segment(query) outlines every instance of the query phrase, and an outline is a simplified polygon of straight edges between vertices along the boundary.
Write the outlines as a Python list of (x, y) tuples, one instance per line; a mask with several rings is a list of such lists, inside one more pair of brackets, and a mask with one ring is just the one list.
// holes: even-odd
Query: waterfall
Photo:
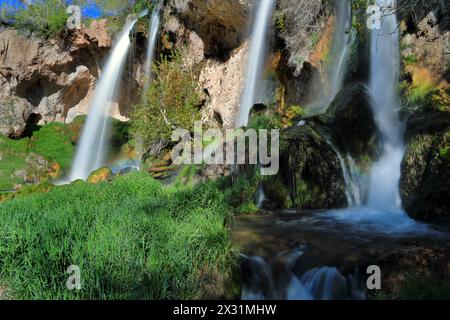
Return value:
[(79, 179), (87, 179), (90, 173), (103, 165), (105, 158), (106, 145), (108, 130), (108, 116), (110, 112), (111, 106), (115, 99), (118, 86), (128, 52), (130, 48), (130, 42), (129, 35), (138, 19), (134, 19), (126, 24), (115, 45), (109, 57), (103, 72), (100, 77), (82, 134), (73, 164), (70, 179), (72, 181)]
[[(159, 5), (156, 5), (152, 12), (150, 24), (149, 28), (148, 43), (146, 58), (145, 67), (145, 78), (146, 84), (145, 88), (147, 88), (152, 74), (152, 67), (154, 59), (156, 45), (157, 41), (157, 37), (160, 23), (160, 9)], [(146, 90), (143, 91), (146, 92)]]
[(260, 185), (259, 185), (256, 197), (257, 206), (259, 209), (263, 208), (264, 202), (267, 200), (265, 195), (264, 188), (263, 184), (261, 182)]
[(283, 252), (277, 255), (274, 260), (270, 263), (261, 257), (250, 257), (242, 255), (245, 260), (245, 266), (247, 273), (250, 277), (242, 282), (241, 300), (275, 300), (279, 299), (294, 300), (331, 300), (354, 299), (365, 299), (365, 295), (355, 282), (354, 275), (345, 276), (341, 274), (337, 268), (327, 266), (308, 270), (299, 277), (293, 270), (295, 265), (298, 260), (304, 253), (304, 249), (297, 249), (292, 252)]
[(264, 68), (266, 53), (266, 40), (269, 27), (269, 23), (274, 9), (275, 0), (260, 0), (252, 31), (250, 54), (248, 60), (246, 79), (241, 99), (239, 113), (236, 122), (236, 127), (246, 126), (248, 124), (249, 116), (251, 109), (255, 103), (256, 99), (257, 86), (262, 74)]
[(400, 56), (398, 22), (392, 6), (396, 3), (392, 0), (377, 0), (377, 4), (382, 8), (384, 18), (381, 25), (381, 30), (371, 30), (371, 56), (370, 89), (373, 96), (372, 109), (381, 134), (382, 154), (379, 160), (373, 164), (371, 171), (367, 203), (363, 206), (351, 207), (347, 209), (327, 212), (322, 214), (323, 217), (332, 217), (339, 220), (352, 223), (359, 228), (376, 232), (388, 234), (431, 234), (436, 232), (430, 226), (414, 221), (402, 210), (399, 188), (401, 172), (401, 164), (405, 148), (403, 144), (403, 126), (399, 119), (398, 114), (400, 107), (400, 102), (397, 90), (399, 81), (400, 63)]
[[(370, 87), (373, 97), (372, 107), (382, 138), (382, 155), (379, 161), (375, 163), (372, 169), (369, 190), (369, 207), (388, 211), (401, 211), (401, 202), (399, 192), (400, 170), (404, 152), (403, 139), (403, 127), (398, 117), (400, 103), (397, 90), (399, 81), (400, 61), (398, 22), (395, 14), (388, 14), (383, 18), (381, 30), (372, 30), (371, 39), (371, 60)], [(391, 11), (395, 4), (395, 0), (377, 0), (377, 3), (385, 13)]]
[(339, 160), (343, 175), (345, 184), (345, 190), (347, 202), (348, 206), (360, 206), (362, 203), (361, 188), (361, 184), (359, 181), (359, 177), (357, 173), (356, 165), (353, 159), (349, 153), (347, 156), (348, 165), (344, 158), (337, 148), (329, 141), (327, 141), (336, 154)]
[(330, 100), (334, 99), (337, 93), (342, 89), (347, 65), (348, 52), (351, 44), (351, 38), (349, 33), (349, 29), (351, 26), (352, 13), (351, 12), (351, 5), (349, 0), (341, 0), (336, 2), (337, 10), (337, 14), (332, 46), (332, 65), (334, 66), (330, 71)]

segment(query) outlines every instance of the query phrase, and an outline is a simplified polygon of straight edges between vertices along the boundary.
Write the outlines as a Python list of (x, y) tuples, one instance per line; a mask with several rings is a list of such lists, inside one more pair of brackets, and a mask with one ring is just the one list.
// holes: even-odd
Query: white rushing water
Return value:
[(149, 80), (151, 79), (152, 71), (152, 67), (154, 59), (155, 51), (157, 42), (157, 38), (160, 22), (160, 9), (159, 5), (156, 5), (152, 12), (150, 24), (149, 28), (148, 43), (146, 58), (145, 67), (145, 73), (146, 89), (148, 86)]
[[(403, 139), (403, 127), (398, 117), (400, 106), (398, 91), (400, 64), (399, 35), (397, 25), (397, 18), (394, 13), (385, 17), (382, 22), (382, 30), (372, 30), (371, 41), (371, 62), (370, 87), (373, 97), (372, 107), (382, 138), (382, 157), (372, 168), (368, 205), (373, 208), (391, 211), (401, 210), (401, 202), (399, 192), (400, 168), (404, 152)], [(378, 0), (377, 2), (385, 11), (396, 2), (391, 0)]]
[(283, 252), (277, 255), (271, 263), (260, 257), (250, 257), (242, 255), (244, 259), (251, 276), (242, 283), (242, 287), (241, 300), (276, 300), (280, 299), (291, 300), (325, 300), (348, 299), (364, 299), (365, 295), (357, 286), (352, 276), (343, 276), (337, 268), (324, 266), (319, 268), (310, 269), (299, 276), (294, 272), (296, 262), (304, 253), (304, 249), (300, 248), (289, 252)]
[(337, 93), (342, 89), (347, 67), (348, 55), (349, 49), (351, 45), (351, 39), (349, 31), (351, 24), (352, 15), (351, 12), (351, 5), (349, 0), (341, 0), (336, 2), (337, 12), (334, 35), (333, 34), (332, 53), (332, 67), (330, 71), (330, 90), (329, 95), (330, 100), (334, 99)]
[(118, 87), (123, 69), (130, 46), (129, 34), (137, 21), (137, 18), (126, 24), (115, 45), (110, 55), (97, 85), (92, 103), (90, 107), (88, 116), (85, 124), (72, 167), (72, 171), (70, 177), (70, 181), (81, 179), (86, 180), (91, 172), (103, 166), (105, 159), (106, 146), (108, 130), (108, 118), (112, 104), (115, 100)]
[(343, 175), (345, 184), (345, 190), (347, 201), (348, 206), (358, 206), (362, 205), (362, 187), (357, 174), (356, 164), (350, 154), (347, 155), (347, 164), (344, 158), (337, 148), (329, 141), (327, 141), (336, 154), (339, 160)]
[(396, 14), (389, 14), (395, 4), (395, 0), (377, 0), (377, 3), (385, 14), (381, 26), (381, 30), (371, 30), (371, 45), (370, 56), (371, 60), (370, 81), (369, 87), (373, 96), (372, 110), (381, 133), (382, 153), (380, 158), (371, 169), (367, 203), (363, 206), (357, 206), (342, 210), (328, 212), (322, 215), (332, 217), (342, 221), (352, 223), (361, 228), (375, 232), (394, 234), (427, 233), (435, 232), (427, 226), (412, 219), (403, 211), (399, 190), (401, 171), (401, 164), (405, 149), (403, 143), (403, 126), (399, 119), (398, 114), (400, 107), (400, 101), (398, 95), (398, 89), (400, 66), (400, 58), (398, 24)]
[(275, 0), (260, 0), (254, 24), (252, 29), (250, 53), (247, 64), (247, 70), (246, 79), (240, 103), (240, 108), (236, 123), (236, 127), (247, 126), (251, 109), (255, 105), (258, 84), (261, 78), (262, 72), (264, 68), (267, 49), (266, 39), (268, 38), (267, 34), (269, 29), (269, 23), (271, 19), (274, 8)]

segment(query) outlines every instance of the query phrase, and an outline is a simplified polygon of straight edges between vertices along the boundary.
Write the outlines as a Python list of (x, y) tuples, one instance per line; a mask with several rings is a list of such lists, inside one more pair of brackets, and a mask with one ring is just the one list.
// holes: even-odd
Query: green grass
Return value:
[[(73, 133), (69, 125), (58, 123), (50, 123), (33, 132), (31, 138), (24, 138), (16, 140), (0, 135), (0, 190), (14, 189), (16, 185), (21, 185), (27, 182), (14, 174), (20, 171), (26, 172), (27, 176), (36, 177), (36, 180), (41, 180), (46, 178), (47, 171), (53, 163), (57, 163), (64, 170), (69, 170), (75, 151), (75, 149)], [(48, 163), (48, 169), (36, 162), (39, 157), (43, 157)]]
[(75, 148), (71, 141), (71, 137), (72, 133), (67, 125), (60, 123), (50, 123), (34, 133), (30, 140), (29, 151), (43, 156), (50, 161), (60, 164), (63, 169), (68, 169), (70, 166), (74, 156)]
[[(230, 279), (233, 257), (229, 232), (225, 225), (230, 209), (222, 192), (214, 182), (193, 186), (177, 186), (166, 188), (146, 174), (137, 172), (97, 185), (91, 185), (81, 182), (53, 189), (47, 194), (36, 193), (5, 202), (0, 204), (0, 282), (7, 284), (12, 296), (17, 299), (187, 299), (209, 297), (222, 292), (223, 284), (218, 279)], [(78, 265), (81, 269), (82, 290), (78, 291), (68, 291), (65, 284), (68, 276), (65, 271), (69, 265)], [(212, 286), (214, 294), (204, 289)]]
[(22, 168), (24, 168), (26, 164), (25, 157), (27, 149), (27, 141), (23, 140), (13, 140), (0, 135), (0, 190), (12, 189), (14, 185), (22, 182), (19, 178), (14, 175), (14, 173)]

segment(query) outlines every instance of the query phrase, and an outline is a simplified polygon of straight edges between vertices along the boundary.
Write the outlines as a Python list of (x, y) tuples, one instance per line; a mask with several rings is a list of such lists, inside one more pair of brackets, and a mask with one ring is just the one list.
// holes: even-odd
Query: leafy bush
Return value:
[(28, 30), (32, 32), (36, 32), (45, 37), (50, 37), (62, 32), (65, 30), (68, 17), (66, 10), (67, 8), (65, 0), (37, 0), (27, 6), (15, 7), (13, 8), (3, 7), (3, 19), (14, 22), (15, 27)]
[[(230, 211), (222, 193), (212, 182), (194, 187), (179, 187), (166, 188), (144, 173), (136, 172), (109, 182), (92, 185), (77, 181), (71, 185), (55, 188), (46, 194), (34, 194), (5, 202), (0, 205), (0, 282), (6, 283), (15, 299), (188, 299), (205, 297), (214, 298), (224, 292), (224, 284), (217, 279), (229, 280), (233, 258), (228, 230), (224, 225)], [(68, 276), (65, 272), (70, 265), (78, 265), (81, 270), (82, 290), (67, 291), (66, 282)], [(213, 288), (211, 292), (205, 288)]]
[(195, 121), (200, 120), (199, 106), (201, 101), (197, 88), (197, 80), (198, 76), (193, 68), (183, 64), (181, 52), (177, 51), (169, 57), (162, 57), (162, 61), (154, 69), (154, 78), (145, 94), (145, 101), (139, 105), (137, 105), (131, 115), (132, 123), (132, 133), (138, 141), (141, 141), (145, 149), (149, 149), (151, 145), (161, 140), (170, 141), (172, 132), (177, 129), (184, 129), (192, 132)]

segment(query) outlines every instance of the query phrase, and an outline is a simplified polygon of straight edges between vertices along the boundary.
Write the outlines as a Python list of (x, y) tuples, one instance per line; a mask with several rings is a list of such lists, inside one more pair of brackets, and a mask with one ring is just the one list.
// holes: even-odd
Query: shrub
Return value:
[(170, 141), (172, 132), (177, 129), (183, 129), (193, 132), (194, 122), (200, 119), (199, 104), (201, 103), (197, 88), (197, 75), (194, 69), (183, 64), (182, 55), (178, 50), (169, 57), (163, 57), (158, 66), (154, 68), (154, 78), (145, 94), (144, 102), (136, 106), (131, 115), (132, 123), (131, 130), (136, 139), (141, 142), (146, 150), (150, 149), (153, 144), (157, 143), (161, 140)]
[(3, 19), (13, 21), (14, 26), (20, 29), (24, 29), (32, 32), (36, 32), (45, 37), (50, 37), (62, 32), (65, 30), (68, 17), (66, 10), (66, 1), (62, 0), (37, 0), (28, 6), (9, 8), (3, 6)]

